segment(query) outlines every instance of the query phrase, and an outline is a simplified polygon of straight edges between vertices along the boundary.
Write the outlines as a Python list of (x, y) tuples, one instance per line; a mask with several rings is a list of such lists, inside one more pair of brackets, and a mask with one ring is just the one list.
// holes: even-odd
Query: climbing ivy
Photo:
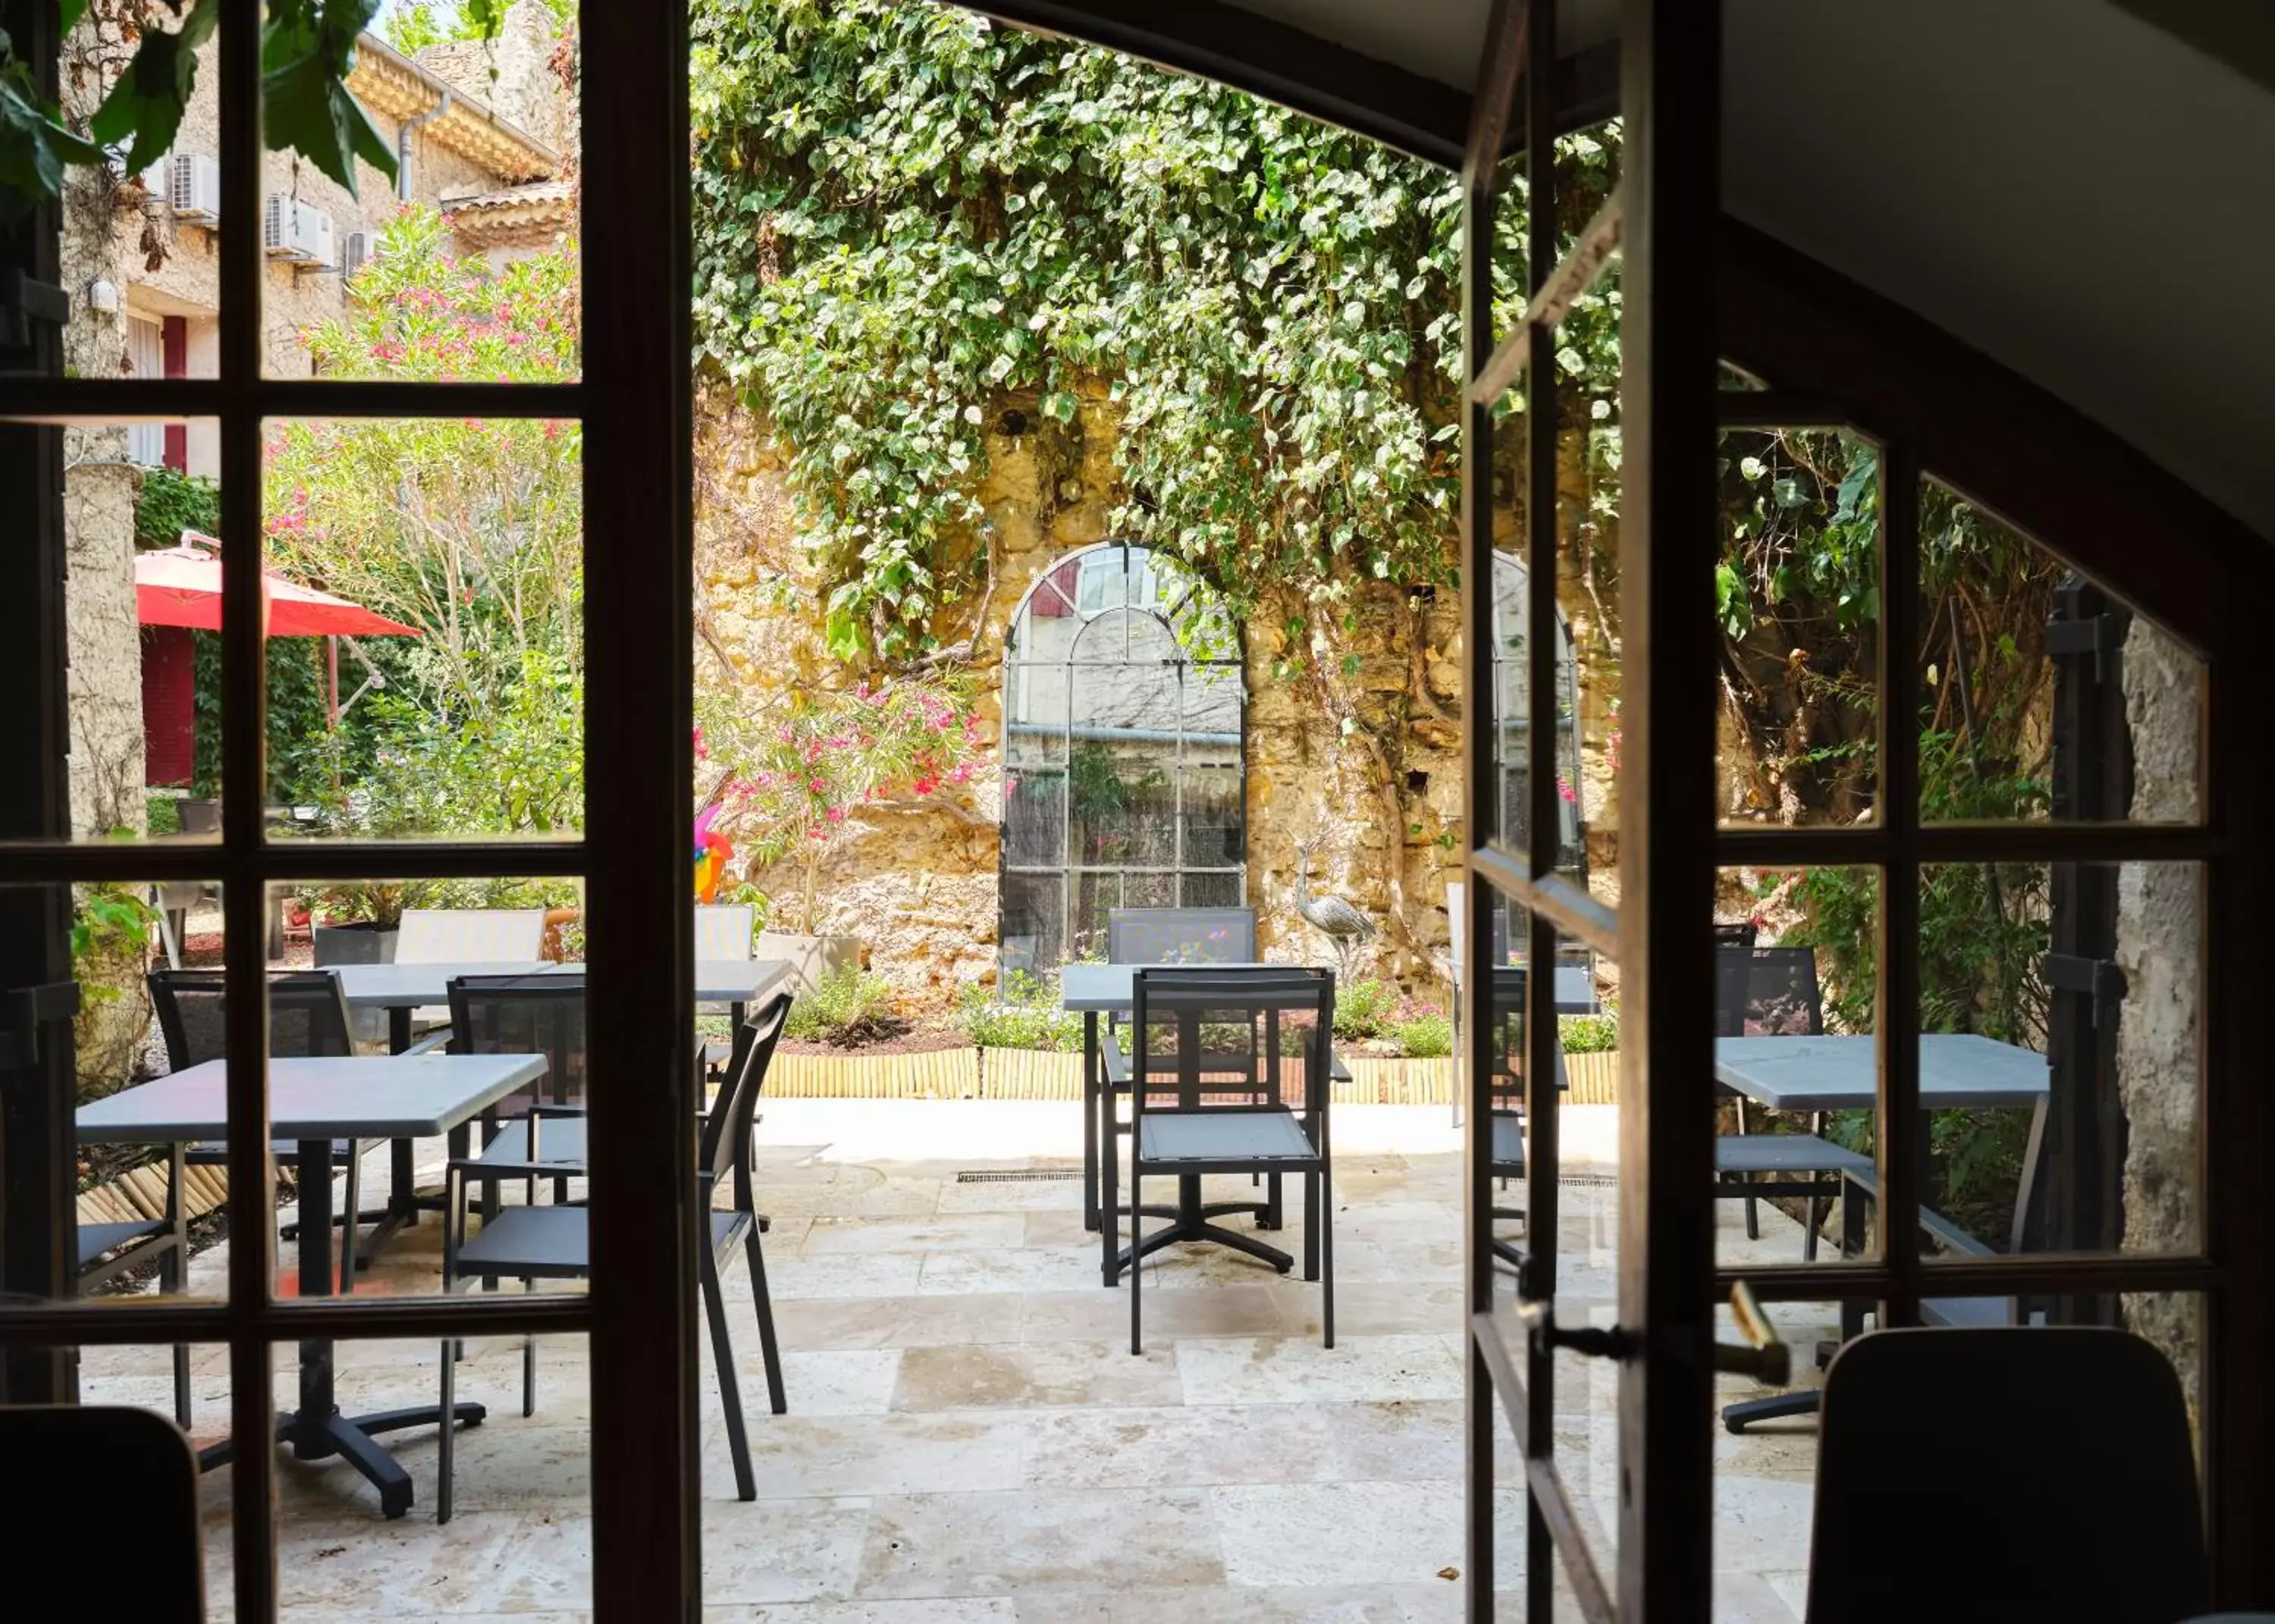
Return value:
[[(811, 539), (828, 581), (827, 637), (841, 658), (903, 660), (935, 647), (934, 614), (983, 579), (991, 436), (1109, 434), (1115, 474), (1114, 530), (1184, 559), (1245, 619), (1270, 608), (1289, 663), (1311, 663), (1350, 616), (1360, 582), (1452, 583), (1457, 502), (1458, 187), (1446, 173), (1248, 95), (920, 0), (694, 0), (696, 323), (700, 357), (739, 389), (782, 439)], [(1500, 218), (1503, 298), (1514, 315), (1523, 215), (1512, 207)], [(1608, 333), (1614, 300), (1599, 297), (1597, 322)], [(1593, 339), (1568, 345), (1576, 369)]]

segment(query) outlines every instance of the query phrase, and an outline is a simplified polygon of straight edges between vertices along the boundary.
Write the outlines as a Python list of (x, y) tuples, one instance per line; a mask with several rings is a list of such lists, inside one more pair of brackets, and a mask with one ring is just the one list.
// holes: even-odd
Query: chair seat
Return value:
[(1292, 1112), (1206, 1108), (1192, 1111), (1148, 1110), (1142, 1115), (1137, 1155), (1144, 1163), (1212, 1162), (1239, 1164), (1279, 1160), (1314, 1160), (1318, 1152)]
[[(185, 1151), (185, 1161), (190, 1165), (207, 1166), (226, 1166), (229, 1149), (224, 1142), (203, 1142), (191, 1145)], [(332, 1161), (336, 1166), (344, 1166), (355, 1157), (355, 1145), (351, 1140), (339, 1139), (332, 1142)], [(297, 1141), (272, 1140), (271, 1154), (281, 1160), (291, 1162), (298, 1159), (300, 1146)]]
[(137, 1222), (80, 1223), (78, 1227), (78, 1266), (84, 1269), (105, 1255), (142, 1240), (162, 1237), (170, 1233), (170, 1225), (162, 1220)]
[(1732, 1175), (1871, 1172), (1872, 1159), (1813, 1135), (1757, 1134), (1718, 1137), (1715, 1143), (1715, 1168), (1718, 1173)]
[(590, 1253), (586, 1208), (563, 1205), (509, 1206), (484, 1222), (479, 1233), (458, 1246), (456, 1269), (459, 1278), (486, 1274), (573, 1277), (590, 1273)]
[[(582, 1171), (587, 1159), (586, 1120), (580, 1115), (548, 1115), (541, 1119), (537, 1136), (539, 1164)], [(480, 1152), (480, 1160), (517, 1163), (528, 1163), (529, 1118), (524, 1117), (506, 1121)]]
[(714, 1255), (722, 1254), (739, 1241), (750, 1223), (750, 1214), (727, 1211), (714, 1211), (711, 1214), (711, 1235)]

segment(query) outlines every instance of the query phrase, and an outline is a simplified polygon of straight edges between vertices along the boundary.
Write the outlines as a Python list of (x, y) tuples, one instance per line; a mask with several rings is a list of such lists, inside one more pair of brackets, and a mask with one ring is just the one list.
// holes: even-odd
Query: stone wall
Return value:
[[(1447, 990), (1446, 882), (1460, 878), (1462, 630), (1459, 594), (1379, 586), (1360, 591), (1357, 632), (1337, 646), (1358, 656), (1356, 671), (1289, 680), (1274, 676), (1282, 615), (1268, 604), (1247, 626), (1247, 901), (1258, 912), (1259, 950), (1274, 960), (1326, 960), (1331, 944), (1294, 911), (1299, 842), (1313, 847), (1312, 888), (1348, 897), (1379, 925), (1363, 972), (1394, 979), (1410, 996), (1443, 1006)], [(934, 627), (943, 644), (970, 638), (976, 707), (990, 744), (971, 784), (917, 807), (867, 815), (835, 849), (820, 879), (824, 926), (861, 938), (874, 968), (902, 986), (913, 1008), (937, 1011), (951, 1004), (962, 983), (994, 976), (997, 951), (1001, 656), (1006, 629), (1028, 590), (1069, 552), (1109, 539), (1107, 519), (1117, 495), (1112, 456), (1113, 408), (1100, 389), (1086, 395), (1072, 430), (1047, 424), (1032, 403), (1004, 402), (994, 418), (981, 498), (992, 537), (988, 557), (967, 559), (962, 573), (986, 593), (948, 605)], [(797, 522), (780, 453), (752, 417), (714, 389), (699, 401), (697, 432), (697, 686), (761, 706), (788, 684), (843, 681), (822, 647), (813, 608), (823, 595), (797, 540)], [(1591, 822), (1613, 822), (1616, 721), (1615, 631), (1587, 588), (1578, 548), (1559, 593), (1582, 646), (1583, 806)], [(1609, 828), (1591, 833), (1591, 866), (1607, 895), (1616, 846)], [(760, 885), (786, 890), (787, 874)]]
[[(2120, 1101), (2127, 1126), (2122, 1250), (2134, 1253), (2194, 1250), (2200, 1236), (2199, 1143), (2202, 1127), (2199, 1055), (2202, 976), (2202, 871), (2191, 865), (2132, 864), (2121, 868), (2119, 883), (2116, 958), (2128, 983), (2115, 1037)], [(2136, 616), (2122, 650), (2121, 670), (2133, 760), (2132, 818), (2143, 821), (2176, 821), (2199, 816), (2200, 666), (2166, 636)], [(2128, 1326), (2157, 1344), (2174, 1363), (2193, 1406), (2198, 1388), (2198, 1300), (2190, 1295), (2128, 1296), (2124, 1306)]]

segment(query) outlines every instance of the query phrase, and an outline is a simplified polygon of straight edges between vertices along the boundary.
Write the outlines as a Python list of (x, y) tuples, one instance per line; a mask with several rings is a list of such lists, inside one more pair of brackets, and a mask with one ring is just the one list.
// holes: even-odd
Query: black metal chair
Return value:
[[(160, 1295), (178, 1295), (185, 1283), (189, 1245), (183, 1201), (184, 1146), (170, 1144), (163, 1212), (158, 1219), (76, 1224), (76, 1284), (81, 1292), (155, 1261)], [(176, 1423), (186, 1432), (192, 1422), (187, 1346), (177, 1343), (171, 1351)]]
[[(1807, 1134), (1754, 1133), (1745, 1095), (1717, 1084), (1718, 1090), (1734, 1099), (1738, 1134), (1716, 1138), (1717, 1197), (1742, 1199), (1747, 1238), (1759, 1239), (1758, 1200), (1765, 1196), (1791, 1196), (1804, 1198), (1803, 1258), (1816, 1259), (1822, 1219), (1845, 1175), (1871, 1168), (1871, 1159), (1826, 1140), (1823, 1114), (1814, 1114)], [(1823, 1034), (1823, 1005), (1813, 948), (1724, 945), (1716, 951), (1716, 1037), (1800, 1037)], [(1716, 926), (1717, 933), (1753, 929), (1748, 926)]]
[[(306, 1058), (352, 1055), (351, 1017), (337, 976), (329, 970), (268, 971), (271, 1058)], [(215, 969), (152, 970), (147, 978), (171, 1071), (226, 1056), (226, 1007), (223, 971)], [(346, 1174), (345, 1198), (337, 1222), (351, 1232), (359, 1223), (384, 1221), (385, 1211), (363, 1212), (359, 1206), (359, 1170), (366, 1143), (340, 1139), (332, 1144), (331, 1167)], [(188, 1147), (184, 1159), (191, 1166), (227, 1166), (227, 1144), (203, 1141)], [(359, 1246), (351, 1243), (341, 1247), (341, 1291), (350, 1292)], [(297, 1165), (299, 1144), (287, 1141), (271, 1141), (272, 1156)]]
[[(1286, 1273), (1294, 1260), (1258, 1241), (1206, 1225), (1199, 1181), (1210, 1174), (1295, 1174), (1306, 1177), (1304, 1278), (1322, 1282), (1324, 1343), (1334, 1347), (1329, 1112), (1334, 976), (1326, 970), (1145, 968), (1136, 974), (1131, 1025), (1131, 1179), (1130, 1269), (1132, 1354), (1142, 1352), (1140, 1263), (1145, 1252), (1173, 1239), (1208, 1239), (1254, 1255)], [(1142, 1180), (1149, 1175), (1178, 1176), (1181, 1196), (1173, 1223), (1151, 1240), (1143, 1232)]]
[[(1851, 1341), (1832, 1363), (1824, 1387), (1807, 1616), (1811, 1624), (1870, 1624), (1934, 1619), (1940, 1624), (2010, 1624), (2018, 1620), (2094, 1620), (2098, 1624), (2163, 1624), (2208, 1610), (2211, 1601), (2196, 1466), (2182, 1389), (2165, 1356), (2135, 1335), (2100, 1327), (1976, 1330), (1897, 1330)], [(1889, 1562), (1890, 1551), (1945, 1549), (1955, 1534), (1967, 1541), (1963, 1561)]]
[(566, 971), (461, 977), (449, 984), (450, 1053), (467, 1054), (542, 1054), (548, 1073), (527, 1091), (510, 1097), (480, 1120), (484, 1143), (470, 1159), (460, 1144), (452, 1146), (453, 1158), (468, 1161), (462, 1185), (482, 1184), (485, 1218), (495, 1212), (497, 1185), (502, 1179), (523, 1178), (533, 1198), (535, 1178), (520, 1170), (533, 1165), (549, 1167), (556, 1203), (567, 1201), (569, 1182), (585, 1175), (586, 1157), (585, 1111), (588, 1067), (586, 982), (583, 974)]
[[(764, 1265), (748, 1150), (758, 1099), (791, 1001), (778, 994), (748, 1022), (752, 1036), (741, 1068), (722, 1090), (702, 1123), (699, 1169), (702, 1206), (709, 1214), (709, 1244), (699, 1250), (699, 1282), (709, 1326), (740, 1499), (755, 1499), (756, 1492), (722, 1291), (720, 1267), (740, 1243), (750, 1269), (772, 1414), (788, 1413)], [(518, 1277), (529, 1289), (538, 1279), (585, 1279), (590, 1275), (590, 1209), (562, 1205), (506, 1206), (468, 1240), (463, 1190), (453, 1190), (448, 1205), (442, 1288), (447, 1295), (469, 1278)], [(437, 1521), (450, 1520), (455, 1428), (442, 1429)], [(453, 1343), (444, 1342), (441, 1364), (441, 1412), (451, 1414), (456, 1363)], [(534, 1413), (535, 1349), (533, 1340), (525, 1343), (523, 1415)], [(470, 1174), (472, 1159), (453, 1159), (447, 1175), (456, 1186)], [(553, 1176), (551, 1166), (533, 1161), (520, 1170), (533, 1178)], [(723, 1182), (732, 1190), (731, 1205), (715, 1211), (714, 1193)]]

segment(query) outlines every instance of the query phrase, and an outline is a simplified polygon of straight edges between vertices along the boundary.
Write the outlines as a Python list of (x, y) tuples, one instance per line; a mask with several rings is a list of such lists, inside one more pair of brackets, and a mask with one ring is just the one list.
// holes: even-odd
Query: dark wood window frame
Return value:
[[(267, 1149), (266, 1000), (260, 993), (268, 888), (301, 880), (512, 874), (582, 879), (589, 921), (594, 1067), (654, 1086), (605, 1092), (593, 1109), (613, 1119), (593, 1144), (594, 1267), (589, 1295), (485, 1295), (448, 1302), (354, 1297), (302, 1303), (274, 1294), (274, 1225), (235, 1225), (226, 1301), (0, 1303), (0, 1348), (11, 1359), (63, 1346), (193, 1341), (230, 1345), (234, 1435), (262, 1439), (271, 1429), (271, 1348), (306, 1336), (421, 1339), (529, 1332), (586, 1334), (591, 1348), (594, 1610), (601, 1618), (697, 1620), (700, 1605), (692, 1042), (692, 900), (684, 858), (692, 756), (691, 334), (688, 295), (687, 24), (684, 8), (592, 7), (581, 15), (582, 208), (599, 228), (583, 239), (583, 295), (588, 313), (581, 381), (548, 385), (288, 381), (261, 376), (264, 265), (257, 231), (221, 235), (221, 374), (213, 380), (64, 379), (52, 351), (0, 381), (0, 419), (46, 427), (4, 430), (55, 470), (62, 424), (217, 418), (223, 534), (261, 535), (261, 427), (268, 418), (501, 417), (582, 419), (584, 427), (588, 601), (609, 605), (605, 634), (586, 640), (586, 836), (581, 842), (280, 844), (263, 835), (264, 648), (259, 620), (261, 548), (223, 550), (223, 828), (219, 844), (71, 845), (60, 818), (61, 734), (42, 740), (35, 805), (9, 827), (47, 836), (0, 842), (0, 881), (35, 904), (48, 938), (59, 934), (72, 881), (219, 880), (230, 971), (231, 1198), (266, 1215), (275, 1192)], [(262, 177), (260, 0), (218, 0), (222, 178), (227, 218), (258, 221)], [(276, 1614), (274, 1451), (238, 1449), (231, 1462), (237, 1615), (267, 1620)], [(59, 605), (45, 600), (13, 607), (52, 662)], [(60, 559), (59, 510), (42, 484), (34, 543)], [(37, 27), (17, 35), (38, 54), (53, 34)], [(49, 1125), (67, 1166), (68, 1116)]]

